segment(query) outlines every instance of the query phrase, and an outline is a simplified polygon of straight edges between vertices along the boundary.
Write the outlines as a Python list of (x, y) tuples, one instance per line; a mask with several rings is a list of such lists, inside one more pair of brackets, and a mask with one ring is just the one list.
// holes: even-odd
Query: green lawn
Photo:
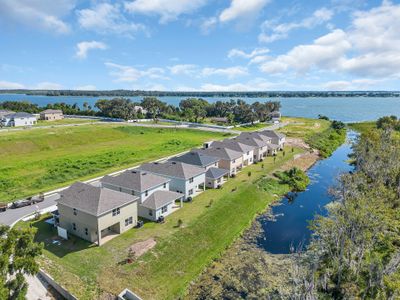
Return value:
[(262, 122), (259, 123), (253, 124), (254, 125), (249, 125), (234, 127), (233, 130), (244, 131), (253, 131), (261, 129), (266, 127), (270, 125)]
[(168, 156), (200, 145), (207, 140), (224, 138), (226, 134), (205, 131), (193, 130), (136, 127), (117, 124), (88, 125), (73, 127), (58, 127), (23, 131), (5, 132), (0, 135), (0, 202), (5, 202), (67, 185), (77, 180), (83, 180), (106, 174), (127, 167)]
[(317, 119), (312, 119), (296, 117), (282, 117), (282, 122), (286, 122), (289, 124), (284, 127), (278, 130), (283, 133), (289, 137), (294, 137), (301, 138), (305, 139), (314, 134), (322, 132), (330, 127), (330, 121)]
[(376, 126), (376, 122), (370, 121), (372, 122), (366, 122), (352, 123), (348, 125), (350, 128), (361, 133), (369, 132), (370, 131), (377, 128)]
[[(117, 294), (126, 287), (136, 292), (145, 299), (174, 299), (184, 294), (190, 282), (196, 278), (212, 260), (220, 256), (224, 251), (252, 221), (257, 213), (264, 211), (267, 205), (288, 191), (288, 186), (276, 184), (272, 189), (270, 181), (266, 186), (260, 184), (259, 179), (273, 172), (302, 150), (295, 149), (294, 153), (287, 151), (284, 158), (281, 153), (274, 165), (272, 158), (267, 158), (264, 162), (246, 168), (235, 178), (230, 179), (221, 190), (208, 190), (195, 198), (192, 203), (185, 203), (183, 208), (169, 216), (164, 224), (146, 223), (144, 228), (130, 230), (100, 247), (91, 246), (82, 240), (73, 237), (60, 245), (53, 244), (52, 239), (57, 233), (42, 221), (35, 222), (33, 226), (40, 229), (37, 233), (36, 240), (45, 242), (44, 254), (40, 264), (60, 283), (81, 299), (95, 299), (103, 292)], [(128, 247), (136, 242), (151, 238), (156, 238), (157, 246), (133, 264), (122, 264), (128, 253)], [(179, 218), (184, 222), (183, 228), (175, 228)], [(21, 222), (20, 226), (28, 225)], [(251, 177), (247, 175), (251, 170)]]
[(42, 120), (38, 120), (36, 124), (33, 126), (52, 126), (57, 125), (76, 124), (91, 123), (95, 122), (99, 122), (100, 120), (89, 119), (71, 118), (64, 118), (66, 119), (50, 121)]

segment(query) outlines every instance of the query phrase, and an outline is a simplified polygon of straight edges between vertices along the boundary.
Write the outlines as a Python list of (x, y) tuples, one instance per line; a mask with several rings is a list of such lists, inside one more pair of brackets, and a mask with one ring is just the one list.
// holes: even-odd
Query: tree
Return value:
[(25, 274), (34, 275), (39, 271), (39, 266), (35, 259), (42, 253), (43, 244), (34, 243), (34, 233), (31, 228), (23, 229), (11, 229), (7, 226), (0, 226), (0, 299), (24, 299), (27, 291), (27, 284), (24, 277)]
[(135, 104), (131, 102), (131, 100), (123, 98), (115, 98), (110, 100), (104, 99), (98, 100), (95, 105), (100, 111), (102, 116), (113, 118), (118, 118), (126, 120), (132, 119), (136, 118), (137, 113), (135, 109)]
[(144, 98), (141, 103), (141, 106), (145, 109), (146, 109), (151, 118), (152, 118), (155, 120), (158, 118), (162, 111), (166, 108), (166, 104), (155, 97), (144, 97)]
[[(197, 98), (187, 98), (189, 99), (182, 100), (179, 104), (179, 106), (185, 117), (189, 116), (193, 118), (194, 122), (198, 123), (199, 119), (204, 119), (207, 115), (207, 108), (209, 105), (207, 101), (203, 99)], [(188, 119), (191, 121), (191, 118)]]

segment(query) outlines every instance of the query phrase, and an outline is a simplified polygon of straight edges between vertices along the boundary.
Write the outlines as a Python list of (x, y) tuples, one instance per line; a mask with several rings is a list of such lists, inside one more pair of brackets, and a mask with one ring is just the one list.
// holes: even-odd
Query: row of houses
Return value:
[(1, 127), (12, 127), (31, 126), (36, 124), (39, 117), (41, 120), (52, 121), (63, 119), (63, 111), (59, 110), (48, 109), (43, 111), (38, 115), (36, 115), (24, 112), (17, 112), (6, 110), (0, 110), (0, 123)]
[(275, 155), (279, 150), (283, 150), (285, 142), (285, 136), (274, 131), (266, 130), (258, 132), (245, 132), (234, 138), (218, 141), (206, 142), (201, 149), (194, 149), (182, 155), (171, 158), (165, 161), (146, 163), (137, 168), (125, 171), (117, 175), (103, 177), (97, 186), (78, 182), (61, 192), (59, 200), (57, 199), (59, 232), (66, 232), (80, 237), (91, 242), (101, 245), (113, 237), (137, 225), (139, 217), (153, 221), (160, 221), (176, 210), (182, 207), (185, 201), (192, 201), (194, 197), (201, 193), (207, 188), (213, 189), (221, 187), (230, 177), (234, 177), (243, 168), (256, 162), (261, 161), (268, 155)]

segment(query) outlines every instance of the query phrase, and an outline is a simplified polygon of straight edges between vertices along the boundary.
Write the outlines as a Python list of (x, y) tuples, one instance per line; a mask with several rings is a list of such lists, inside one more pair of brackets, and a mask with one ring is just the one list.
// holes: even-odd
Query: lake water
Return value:
[[(250, 103), (257, 101), (262, 101), (279, 100), (282, 105), (281, 112), (286, 116), (294, 116), (315, 118), (320, 114), (325, 115), (332, 119), (340, 120), (344, 122), (353, 122), (373, 120), (386, 115), (395, 115), (400, 117), (400, 98), (356, 97), (329, 97), (327, 98), (241, 98)], [(0, 102), (8, 100), (21, 101), (29, 101), (40, 106), (44, 106), (50, 103), (63, 102), (68, 104), (72, 104), (76, 103), (82, 107), (83, 103), (88, 102), (93, 108), (95, 103), (99, 99), (110, 99), (106, 97), (78, 97), (62, 96), (58, 97), (52, 96), (36, 96), (16, 94), (0, 94)], [(170, 104), (177, 106), (184, 97), (159, 97), (159, 99)], [(210, 102), (214, 102), (218, 100), (228, 101), (231, 98), (204, 98)], [(143, 97), (128, 97), (134, 101), (140, 101)]]
[(291, 201), (286, 198), (282, 199), (281, 204), (272, 208), (272, 213), (276, 216), (275, 221), (270, 221), (263, 218), (259, 220), (265, 233), (257, 239), (260, 246), (269, 252), (275, 254), (286, 254), (291, 252), (291, 247), (297, 248), (300, 244), (307, 245), (310, 239), (311, 231), (308, 229), (309, 221), (313, 219), (316, 214), (326, 215), (326, 211), (325, 206), (332, 200), (328, 193), (328, 189), (336, 184), (339, 174), (350, 171), (354, 168), (347, 163), (348, 156), (351, 152), (351, 146), (350, 142), (357, 136), (354, 132), (348, 132), (348, 141), (341, 146), (328, 158), (317, 162), (308, 172), (311, 182), (306, 191), (298, 193), (296, 197)]

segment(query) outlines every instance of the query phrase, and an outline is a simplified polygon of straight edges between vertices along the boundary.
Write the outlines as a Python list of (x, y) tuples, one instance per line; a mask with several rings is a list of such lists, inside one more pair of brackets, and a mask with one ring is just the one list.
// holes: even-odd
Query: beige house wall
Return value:
[(53, 114), (45, 113), (47, 114), (41, 113), (40, 115), (40, 119), (43, 120), (51, 121), (60, 120), (64, 118), (63, 114), (61, 113)]
[(236, 158), (238, 159), (227, 161), (229, 160), (220, 160), (219, 163), (219, 168), (229, 170), (230, 173), (228, 174), (232, 175), (237, 173), (239, 168), (240, 170), (243, 166), (243, 157)]

